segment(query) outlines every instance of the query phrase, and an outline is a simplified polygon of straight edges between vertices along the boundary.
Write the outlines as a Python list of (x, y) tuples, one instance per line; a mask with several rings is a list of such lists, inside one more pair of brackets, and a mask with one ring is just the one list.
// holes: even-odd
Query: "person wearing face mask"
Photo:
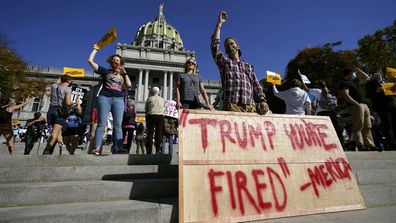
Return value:
[(95, 148), (93, 152), (96, 155), (100, 155), (102, 151), (101, 150), (102, 139), (108, 116), (110, 111), (112, 112), (114, 127), (114, 135), (116, 144), (112, 152), (117, 154), (117, 151), (122, 150), (123, 138), (122, 130), (121, 126), (124, 112), (124, 101), (122, 89), (124, 86), (131, 87), (131, 82), (129, 77), (123, 66), (124, 62), (123, 58), (119, 55), (113, 55), (108, 58), (107, 61), (110, 65), (110, 69), (107, 69), (94, 62), (94, 58), (99, 48), (95, 44), (88, 60), (89, 65), (94, 69), (94, 71), (102, 76), (102, 82), (103, 86), (99, 93), (98, 102), (98, 112), (99, 120), (95, 136)]
[[(358, 150), (362, 151), (373, 150), (378, 150), (375, 146), (371, 131), (370, 111), (368, 107), (364, 102), (364, 100), (360, 85), (364, 85), (369, 80), (369, 76), (367, 75), (359, 69), (354, 70), (348, 68), (343, 70), (343, 79), (340, 85), (340, 94), (345, 101), (347, 102), (348, 106), (348, 110), (351, 116), (352, 121), (353, 125), (352, 130), (352, 134)], [(357, 72), (360, 76), (359, 80), (356, 80)]]
[(240, 59), (242, 53), (241, 52), (239, 43), (233, 38), (226, 38), (224, 42), (224, 46), (227, 56), (222, 53), (219, 46), (220, 40), (220, 31), (222, 24), (226, 21), (227, 17), (226, 12), (222, 11), (219, 15), (217, 22), (216, 27), (211, 39), (211, 52), (215, 62), (218, 67), (220, 72), (222, 85), (224, 89), (224, 110), (228, 111), (245, 112), (257, 112), (256, 107), (256, 103), (259, 103), (260, 111), (265, 114), (269, 111), (266, 99), (261, 86), (258, 81), (252, 65)]

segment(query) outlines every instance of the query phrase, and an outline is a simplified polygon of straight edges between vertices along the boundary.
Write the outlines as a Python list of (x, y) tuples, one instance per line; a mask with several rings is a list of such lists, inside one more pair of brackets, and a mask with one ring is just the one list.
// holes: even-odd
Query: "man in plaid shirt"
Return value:
[(228, 38), (224, 41), (224, 45), (228, 58), (221, 52), (219, 44), (220, 42), (220, 28), (227, 18), (226, 12), (220, 12), (216, 28), (212, 36), (211, 49), (212, 55), (219, 69), (224, 90), (224, 106), (226, 111), (247, 112), (256, 112), (256, 107), (255, 103), (260, 103), (260, 113), (266, 114), (268, 110), (268, 106), (266, 102), (265, 95), (256, 77), (253, 66), (242, 60), (240, 60), (241, 52), (238, 42), (232, 38)]

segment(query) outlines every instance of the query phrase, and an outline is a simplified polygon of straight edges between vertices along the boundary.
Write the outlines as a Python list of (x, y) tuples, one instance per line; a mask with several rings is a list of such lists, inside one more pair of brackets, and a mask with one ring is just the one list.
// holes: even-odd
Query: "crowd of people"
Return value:
[[(347, 148), (344, 138), (345, 133), (337, 116), (336, 110), (338, 101), (335, 95), (338, 93), (347, 104), (347, 109), (351, 118), (350, 139), (359, 151), (382, 150), (383, 148), (396, 149), (396, 117), (396, 96), (385, 95), (381, 85), (384, 81), (382, 73), (378, 72), (370, 76), (357, 68), (344, 70), (337, 92), (331, 92), (324, 81), (319, 81), (309, 86), (298, 79), (291, 80), (287, 89), (280, 91), (273, 85), (273, 94), (284, 101), (286, 106), (285, 114), (298, 115), (310, 115), (329, 116), (343, 147)], [(100, 47), (94, 46), (88, 60), (89, 65), (103, 78), (97, 94), (97, 98), (91, 111), (91, 116), (89, 154), (101, 155), (104, 143), (112, 144), (111, 149), (112, 154), (129, 154), (132, 143), (136, 143), (136, 153), (147, 154), (173, 154), (173, 146), (177, 132), (177, 118), (164, 115), (165, 107), (165, 102), (160, 93), (160, 89), (155, 86), (150, 89), (151, 94), (145, 105), (146, 125), (136, 122), (136, 114), (134, 100), (127, 97), (125, 91), (132, 83), (124, 67), (124, 59), (119, 55), (113, 55), (108, 58), (109, 69), (102, 67), (93, 61)], [(220, 39), (221, 29), (227, 18), (227, 13), (223, 11), (219, 14), (211, 40), (211, 52), (215, 63), (219, 70), (222, 88), (217, 94), (214, 105), (210, 104), (203, 82), (197, 71), (198, 65), (194, 57), (187, 59), (184, 65), (185, 72), (179, 75), (176, 81), (176, 109), (202, 109), (257, 113), (262, 115), (271, 114), (265, 93), (256, 76), (253, 65), (241, 59), (242, 53), (240, 45), (236, 39), (231, 37), (224, 39), (225, 54), (220, 48)], [(51, 87), (50, 106), (45, 120), (38, 111), (34, 114), (34, 118), (27, 121), (26, 145), (25, 154), (29, 154), (38, 138), (43, 125), (50, 126), (51, 132), (45, 148), (43, 154), (52, 154), (56, 143), (64, 144), (68, 152), (73, 155), (78, 143), (78, 138), (81, 134), (82, 123), (81, 119), (83, 112), (80, 99), (72, 103), (71, 96), (71, 77), (63, 74)], [(0, 133), (5, 136), (10, 154), (15, 152), (11, 120), (12, 112), (32, 101), (13, 106), (9, 101), (1, 100)], [(112, 128), (107, 129), (107, 123), (110, 112), (113, 119)], [(371, 99), (372, 103), (368, 107), (365, 98)], [(360, 90), (365, 85), (366, 95)], [(155, 145), (155, 151), (151, 148)]]

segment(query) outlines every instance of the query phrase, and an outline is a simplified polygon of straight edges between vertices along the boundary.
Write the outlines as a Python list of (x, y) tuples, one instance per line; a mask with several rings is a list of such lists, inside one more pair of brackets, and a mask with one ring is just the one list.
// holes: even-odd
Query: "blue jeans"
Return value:
[(95, 136), (95, 147), (101, 147), (103, 135), (104, 133), (104, 129), (106, 125), (109, 113), (111, 111), (113, 118), (113, 127), (114, 125), (113, 134), (116, 143), (115, 152), (122, 149), (122, 145), (123, 141), (121, 125), (124, 111), (124, 102), (123, 97), (109, 97), (100, 95), (98, 99), (98, 114), (99, 118)]

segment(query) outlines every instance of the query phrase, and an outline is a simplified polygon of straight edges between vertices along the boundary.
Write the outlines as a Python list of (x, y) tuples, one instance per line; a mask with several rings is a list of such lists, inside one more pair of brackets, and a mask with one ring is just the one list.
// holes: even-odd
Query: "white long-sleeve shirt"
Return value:
[(305, 91), (298, 87), (291, 88), (287, 90), (283, 91), (278, 91), (275, 85), (273, 85), (273, 91), (275, 96), (285, 101), (286, 105), (286, 114), (295, 114), (300, 115), (311, 114), (311, 101), (308, 95)]

